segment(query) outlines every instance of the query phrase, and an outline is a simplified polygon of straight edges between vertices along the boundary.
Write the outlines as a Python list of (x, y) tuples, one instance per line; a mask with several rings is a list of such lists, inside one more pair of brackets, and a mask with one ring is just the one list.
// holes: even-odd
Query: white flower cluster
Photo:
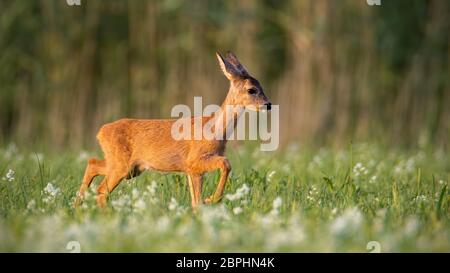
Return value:
[(204, 224), (209, 227), (213, 222), (216, 222), (229, 221), (231, 218), (227, 209), (224, 204), (219, 204), (221, 205), (213, 206), (202, 206), (200, 209), (200, 215), (201, 219)]
[(306, 197), (308, 201), (313, 202), (315, 201), (317, 196), (318, 196), (318, 192), (317, 188), (314, 185), (310, 187), (312, 188), (308, 191), (308, 193), (307, 197)]
[(121, 211), (128, 210), (131, 206), (132, 203), (129, 195), (122, 195), (121, 197), (115, 200), (112, 200), (111, 203), (112, 206), (119, 211)]
[(426, 196), (422, 194), (423, 195), (419, 195), (413, 198), (413, 202), (421, 204), (424, 203), (428, 202), (428, 200), (427, 196)]
[(143, 212), (147, 207), (145, 202), (141, 197), (141, 195), (138, 189), (134, 188), (132, 191), (132, 207), (134, 211)]
[(172, 197), (168, 205), (168, 209), (171, 211), (175, 212), (175, 216), (181, 216), (186, 213), (187, 209), (187, 208), (178, 204), (177, 200), (173, 197)]
[(153, 205), (158, 203), (159, 201), (159, 200), (156, 195), (157, 185), (156, 181), (153, 180), (150, 185), (147, 186), (146, 189), (142, 195), (146, 200), (149, 200), (149, 203)]
[(396, 175), (400, 175), (405, 173), (408, 174), (412, 174), (414, 171), (416, 167), (416, 162), (415, 158), (412, 157), (405, 161), (403, 160), (398, 163), (395, 167), (394, 170), (394, 174)]
[[(247, 184), (243, 184), (240, 188), (238, 188), (234, 194), (228, 194), (224, 197), (227, 199), (231, 201), (237, 201), (241, 200), (240, 204), (245, 205), (249, 202), (247, 201), (249, 200), (243, 199), (250, 191), (250, 189)], [(233, 214), (238, 215), (242, 213), (243, 212), (243, 208), (239, 206), (237, 206), (233, 208)]]
[(55, 186), (51, 183), (48, 183), (41, 193), (43, 195), (43, 199), (44, 203), (52, 203), (61, 192), (59, 188)]
[(29, 201), (27, 205), (27, 209), (30, 210), (34, 210), (36, 206), (36, 201), (33, 199)]
[(306, 236), (298, 215), (292, 215), (287, 221), (284, 225), (278, 225), (264, 226), (269, 234), (269, 235), (265, 241), (265, 250), (270, 251), (278, 250), (283, 247), (289, 246), (294, 247), (303, 242)]
[(272, 210), (266, 215), (261, 218), (263, 224), (265, 225), (269, 225), (273, 224), (277, 219), (278, 214), (279, 216), (279, 210), (282, 205), (283, 202), (281, 197), (277, 197), (273, 200), (272, 205)]
[(241, 199), (250, 192), (250, 188), (246, 185), (248, 184), (243, 184), (239, 189), (238, 188), (234, 194), (228, 194), (225, 196), (228, 200), (233, 201), (239, 200)]
[(355, 231), (359, 228), (362, 223), (362, 215), (359, 209), (357, 208), (350, 208), (345, 210), (343, 214), (338, 217), (331, 223), (330, 230), (332, 234), (337, 235), (347, 234)]
[(143, 213), (149, 208), (148, 205), (149, 204), (153, 205), (159, 203), (159, 200), (156, 195), (157, 185), (156, 181), (152, 181), (150, 185), (149, 185), (142, 191), (137, 188), (135, 184), (130, 185), (130, 187), (133, 187), (130, 194), (120, 191), (119, 193), (120, 197), (118, 199), (111, 201), (111, 205), (117, 210), (119, 211)]
[(178, 203), (174, 197), (172, 197), (169, 203), (168, 208), (169, 210), (173, 211), (177, 209), (178, 207)]
[(355, 178), (357, 178), (363, 175), (367, 175), (368, 174), (368, 170), (362, 163), (358, 162), (354, 167), (353, 170), (353, 174)]
[[(82, 197), (83, 202), (82, 203), (81, 207), (82, 209), (86, 209), (94, 207), (97, 207), (96, 200), (96, 196), (97, 194), (94, 188), (92, 187), (91, 187), (85, 191), (83, 196)], [(76, 195), (71, 202), (71, 204), (73, 204), (79, 195), (78, 191)]]
[(279, 213), (279, 208), (281, 207), (282, 203), (282, 198), (280, 197), (276, 197), (278, 198), (275, 198), (272, 204), (272, 209), (271, 214), (274, 215), (278, 215)]
[(243, 212), (243, 209), (240, 207), (235, 207), (233, 208), (233, 212), (236, 216), (237, 215)]

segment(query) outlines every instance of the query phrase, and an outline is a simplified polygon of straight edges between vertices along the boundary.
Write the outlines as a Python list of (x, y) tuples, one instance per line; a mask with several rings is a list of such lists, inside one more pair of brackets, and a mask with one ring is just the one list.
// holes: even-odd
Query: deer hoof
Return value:
[(79, 193), (78, 192), (75, 200), (73, 204), (72, 203), (73, 208), (77, 208), (83, 203), (83, 199), (84, 199), (82, 194)]
[(208, 205), (213, 204), (219, 203), (221, 199), (222, 198), (216, 198), (216, 199), (212, 196), (209, 197), (204, 200), (204, 204)]

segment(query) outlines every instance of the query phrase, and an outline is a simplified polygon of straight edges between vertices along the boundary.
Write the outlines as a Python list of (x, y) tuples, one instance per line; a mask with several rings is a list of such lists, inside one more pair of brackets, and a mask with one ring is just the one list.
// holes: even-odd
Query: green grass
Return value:
[[(146, 173), (137, 178), (122, 182), (109, 199), (109, 207), (102, 210), (96, 207), (93, 192), (87, 195), (86, 201), (80, 209), (74, 210), (71, 206), (83, 175), (86, 158), (93, 155), (84, 152), (67, 154), (24, 152), (12, 145), (0, 149), (0, 251), (7, 252), (37, 251), (66, 252), (70, 241), (78, 241), (82, 252), (100, 251), (105, 252), (139, 251), (162, 252), (185, 251), (227, 251), (338, 252), (368, 252), (368, 242), (378, 242), (382, 252), (425, 251), (450, 252), (449, 200), (450, 156), (442, 150), (425, 149), (408, 151), (397, 149), (387, 149), (379, 145), (359, 144), (343, 149), (309, 149), (293, 145), (277, 153), (265, 153), (247, 146), (229, 148), (228, 153), (233, 169), (222, 204), (202, 207), (194, 213), (190, 208), (190, 201), (185, 176), (177, 174)], [(207, 174), (204, 189), (204, 198), (213, 192), (219, 173)], [(94, 183), (95, 188), (101, 178), (97, 178)]]

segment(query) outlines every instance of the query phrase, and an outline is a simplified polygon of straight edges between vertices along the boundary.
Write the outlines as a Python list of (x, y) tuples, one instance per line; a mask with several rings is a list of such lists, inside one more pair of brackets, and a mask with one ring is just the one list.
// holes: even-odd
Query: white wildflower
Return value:
[(234, 194), (227, 194), (226, 197), (228, 200), (233, 201), (238, 200), (242, 198), (250, 192), (250, 188), (246, 185), (248, 184), (243, 184), (239, 189), (238, 188)]
[(139, 199), (134, 203), (133, 208), (138, 211), (144, 211), (146, 208), (146, 203), (141, 199)]
[(353, 169), (353, 173), (355, 177), (356, 178), (357, 178), (363, 175), (367, 175), (368, 174), (368, 170), (362, 163), (358, 162), (354, 167)]
[(394, 169), (394, 173), (397, 175), (405, 174), (409, 174), (413, 173), (415, 169), (416, 163), (414, 158), (409, 158), (406, 162), (402, 160), (396, 165)]
[(132, 193), (132, 199), (138, 199), (140, 195), (139, 190), (135, 188), (133, 188)]
[(216, 221), (226, 221), (231, 219), (229, 212), (226, 207), (222, 204), (221, 205), (212, 207), (210, 206), (201, 207), (201, 217), (202, 221), (206, 224), (209, 224)]
[(278, 198), (275, 198), (272, 204), (272, 209), (270, 213), (270, 215), (275, 216), (279, 214), (279, 208), (281, 207), (282, 203), (282, 198), (280, 197), (276, 197)]
[(313, 159), (313, 162), (318, 165), (320, 165), (318, 166), (322, 165), (322, 161), (323, 163), (321, 156), (319, 155), (315, 155)]
[(129, 196), (127, 195), (123, 195), (123, 196), (116, 200), (111, 201), (111, 205), (116, 209), (120, 211), (126, 209), (128, 210), (129, 209), (131, 204), (131, 200)]
[(282, 198), (280, 197), (276, 197), (278, 198), (274, 199), (273, 204), (273, 209), (278, 209), (282, 204)]
[(81, 151), (78, 156), (77, 159), (77, 161), (81, 163), (82, 162), (83, 162), (87, 161), (89, 157), (89, 153), (86, 151)]
[(178, 203), (175, 198), (172, 197), (168, 206), (168, 209), (171, 210), (176, 210), (178, 206)]
[(369, 183), (373, 183), (372, 184), (376, 182), (377, 182), (377, 177), (378, 176), (374, 175), (370, 178)]
[(236, 207), (234, 208), (233, 209), (233, 213), (236, 215), (240, 214), (241, 212), (242, 214), (243, 209), (240, 207)]
[(153, 180), (149, 186), (147, 186), (147, 191), (152, 195), (154, 195), (156, 192), (157, 187), (157, 183)]
[(397, 175), (400, 175), (403, 171), (402, 166), (399, 162), (399, 165), (396, 165), (394, 169), (394, 173)]
[(261, 219), (262, 224), (265, 226), (269, 226), (275, 224), (279, 222), (279, 220), (277, 216), (279, 215), (279, 208), (281, 207), (282, 203), (282, 198), (280, 197), (276, 197), (273, 202), (272, 205), (272, 209), (268, 214), (263, 216)]
[(270, 182), (272, 178), (276, 173), (276, 171), (272, 171), (268, 173), (267, 176), (267, 181), (269, 181)]
[(81, 197), (81, 200), (83, 200), (82, 205), (81, 203), (81, 208), (86, 209), (87, 209), (90, 207), (94, 206), (94, 204), (96, 200), (96, 196), (97, 194), (93, 187), (91, 187), (81, 195), (78, 191), (75, 198), (77, 198)]
[(3, 176), (3, 180), (10, 182), (14, 181), (15, 177), (15, 173), (14, 170), (10, 169), (9, 169), (6, 174), (4, 178)]
[[(266, 244), (265, 247), (267, 251), (277, 251), (281, 247), (291, 246), (295, 246), (302, 242), (305, 238), (304, 228), (300, 223), (298, 216), (294, 215), (289, 220), (285, 228), (275, 228), (271, 227), (270, 234), (265, 241)], [(268, 223), (272, 223), (267, 219), (263, 219)]]
[(60, 189), (52, 184), (53, 183), (48, 183), (44, 189), (43, 190), (41, 194), (44, 195), (43, 200), (46, 203), (50, 203), (54, 201), (57, 196), (61, 193)]
[(58, 195), (60, 193), (60, 189), (52, 184), (53, 183), (48, 183), (46, 187), (44, 188), (44, 192), (54, 197)]
[(273, 215), (269, 215), (267, 216), (263, 216), (261, 219), (261, 223), (262, 221), (263, 226), (268, 226), (272, 225), (274, 221), (274, 217), (271, 216)]
[(308, 190), (307, 200), (311, 202), (313, 202), (317, 199), (315, 199), (318, 194), (318, 191), (316, 187), (314, 186), (313, 185), (309, 191)]
[(323, 161), (319, 151), (319, 154), (314, 156), (312, 161), (308, 164), (308, 168), (307, 166), (308, 171), (313, 172), (317, 171), (319, 168), (320, 170), (323, 165)]
[(155, 204), (159, 202), (159, 200), (156, 195), (157, 183), (154, 181), (152, 181), (150, 185), (147, 186), (145, 191), (143, 192), (142, 196), (146, 197), (149, 196), (148, 201), (149, 199), (150, 204)]
[(155, 229), (160, 232), (166, 232), (170, 225), (170, 218), (166, 216), (160, 216), (162, 217), (158, 218), (155, 224)]
[(28, 202), (27, 207), (28, 210), (33, 210), (35, 208), (36, 204), (35, 200), (33, 198), (32, 200)]
[(414, 198), (413, 197), (413, 202), (420, 203), (425, 203), (429, 200), (428, 199), (425, 195), (421, 194), (423, 195), (419, 195)]
[(358, 208), (350, 208), (346, 210), (345, 210), (343, 214), (335, 219), (331, 224), (330, 229), (331, 233), (335, 235), (337, 235), (344, 234), (348, 232), (352, 232), (359, 228), (362, 222), (362, 215)]

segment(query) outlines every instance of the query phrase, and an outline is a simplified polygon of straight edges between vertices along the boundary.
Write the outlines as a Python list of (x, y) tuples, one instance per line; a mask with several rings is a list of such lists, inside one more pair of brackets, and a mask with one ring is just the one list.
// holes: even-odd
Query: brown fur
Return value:
[[(174, 140), (171, 135), (171, 129), (175, 119), (156, 120), (152, 119), (121, 119), (114, 122), (103, 125), (97, 134), (97, 138), (104, 153), (104, 160), (92, 158), (88, 163), (75, 205), (80, 203), (85, 192), (96, 176), (101, 175), (105, 176), (97, 191), (97, 203), (101, 206), (105, 206), (107, 195), (113, 191), (122, 179), (134, 177), (146, 170), (154, 170), (166, 172), (182, 172), (187, 173), (192, 205), (194, 207), (203, 202), (201, 198), (202, 192), (202, 177), (204, 173), (220, 169), (221, 175), (216, 191), (211, 197), (205, 199), (203, 203), (215, 203), (221, 200), (226, 182), (232, 166), (224, 155), (226, 140)], [(217, 53), (219, 63), (224, 73), (231, 82), (230, 89), (221, 110), (210, 117), (199, 117), (191, 118), (191, 124), (196, 119), (202, 119), (203, 125), (211, 119), (218, 119), (226, 125), (236, 121), (238, 117), (236, 113), (230, 118), (223, 115), (226, 105), (256, 106), (258, 108), (269, 103), (258, 81), (251, 77), (239, 62), (234, 54), (228, 53), (228, 59), (224, 59)], [(255, 94), (247, 94), (250, 88), (257, 90)]]

